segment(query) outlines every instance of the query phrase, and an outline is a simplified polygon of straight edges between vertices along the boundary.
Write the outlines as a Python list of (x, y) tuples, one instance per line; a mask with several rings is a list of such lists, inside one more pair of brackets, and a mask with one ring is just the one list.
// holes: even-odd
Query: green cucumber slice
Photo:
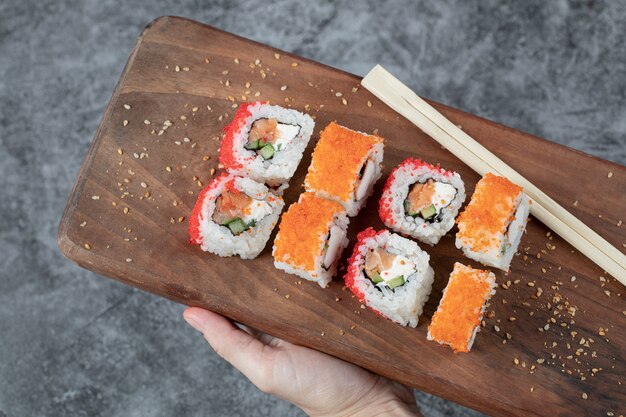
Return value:
[(408, 199), (404, 201), (404, 208), (407, 215), (415, 217), (418, 213), (419, 212), (412, 212), (410, 209), (410, 202)]
[(258, 151), (261, 156), (266, 160), (271, 159), (273, 156), (275, 152), (273, 145), (268, 143), (268, 144), (263, 147)]
[(420, 215), (425, 219), (430, 219), (430, 218), (435, 216), (436, 214), (436, 210), (435, 206), (431, 204), (431, 205), (421, 210), (420, 211)]
[(391, 288), (395, 288), (404, 284), (405, 282), (404, 276), (402, 275), (400, 275), (386, 282), (386, 284), (390, 286)]
[(259, 147), (259, 140), (254, 140), (256, 141), (251, 141), (247, 142), (244, 146), (245, 149), (252, 150), (257, 150)]
[(246, 225), (241, 218), (237, 218), (236, 219), (228, 223), (227, 227), (229, 228), (233, 235), (237, 235), (241, 233), (247, 229)]
[(372, 282), (376, 284), (377, 284), (384, 281), (380, 274), (374, 271), (370, 274), (368, 274), (369, 277)]

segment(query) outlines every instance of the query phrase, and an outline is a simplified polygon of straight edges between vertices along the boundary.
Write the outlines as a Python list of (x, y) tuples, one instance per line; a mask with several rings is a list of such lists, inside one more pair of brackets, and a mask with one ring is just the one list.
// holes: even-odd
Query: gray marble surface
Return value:
[[(189, 17), (360, 75), (380, 61), (422, 95), (625, 165), (626, 161), (626, 8), (625, 2), (511, 1), (343, 1), (339, 2), (227, 1), (4, 0), (0, 2), (0, 166), (2, 177), (0, 214), (0, 417), (37, 416), (283, 416), (302, 415), (295, 407), (264, 394), (213, 353), (181, 319), (182, 307), (83, 270), (63, 259), (55, 243), (56, 228), (67, 197), (103, 111), (138, 33), (152, 18), (168, 14)], [(479, 415), (466, 409), (423, 393), (415, 394), (426, 416)]]

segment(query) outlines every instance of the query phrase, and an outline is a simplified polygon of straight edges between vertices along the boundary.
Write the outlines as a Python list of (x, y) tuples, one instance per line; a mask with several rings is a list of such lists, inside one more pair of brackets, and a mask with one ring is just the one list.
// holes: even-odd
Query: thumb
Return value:
[(254, 337), (237, 327), (234, 323), (222, 316), (204, 309), (191, 307), (184, 311), (183, 316), (186, 322), (201, 333), (216, 353), (238, 369), (256, 385), (263, 380), (268, 364), (268, 357), (270, 348)]

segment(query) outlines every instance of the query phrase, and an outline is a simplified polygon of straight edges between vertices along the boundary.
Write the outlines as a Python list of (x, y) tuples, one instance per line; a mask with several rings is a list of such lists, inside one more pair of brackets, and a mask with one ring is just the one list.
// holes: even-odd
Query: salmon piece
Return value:
[(383, 271), (391, 268), (396, 257), (396, 256), (381, 248), (377, 248), (367, 254), (365, 260), (365, 269), (368, 274), (374, 271), (379, 273)]
[(266, 118), (262, 119), (259, 119), (254, 122), (253, 123), (249, 134), (248, 141), (253, 142), (257, 140), (261, 140), (265, 142), (273, 144), (276, 140), (278, 136), (277, 127), (277, 120), (274, 118)]
[(216, 199), (216, 207), (213, 216), (213, 221), (218, 224), (222, 224), (234, 218), (242, 218), (247, 212), (252, 201), (252, 198), (246, 195), (245, 193), (234, 190), (226, 190)]
[(421, 210), (431, 205), (433, 196), (435, 193), (435, 183), (433, 179), (428, 179), (426, 183), (422, 184), (418, 183), (413, 186), (407, 197), (409, 204), (409, 209), (410, 213), (417, 213)]

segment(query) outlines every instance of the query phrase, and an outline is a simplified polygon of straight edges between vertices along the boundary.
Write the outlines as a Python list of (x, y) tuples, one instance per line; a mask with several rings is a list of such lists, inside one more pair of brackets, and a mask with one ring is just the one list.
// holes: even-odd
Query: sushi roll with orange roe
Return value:
[(470, 202), (457, 220), (459, 230), (456, 236), (456, 247), (462, 250), (467, 257), (487, 265), (508, 271), (512, 258), (516, 251), (524, 232), (529, 212), (529, 199), (521, 187), (502, 177), (487, 173), (477, 184)]
[(332, 122), (321, 132), (320, 139), (315, 148), (305, 181), (305, 187), (306, 191), (315, 193), (320, 196), (340, 203), (346, 210), (349, 216), (355, 216), (372, 193), (374, 185), (381, 175), (381, 165), (383, 157), (383, 138), (355, 131)]
[(282, 217), (279, 227), (279, 231), (274, 242), (273, 254), (275, 267), (308, 280), (316, 282), (322, 287), (326, 286), (332, 279), (336, 272), (339, 259), (343, 250), (349, 244), (346, 236), (349, 220), (344, 209), (339, 203), (319, 197), (312, 193), (305, 193), (301, 194), (298, 202), (291, 205), (287, 211)]
[(429, 265), (429, 255), (420, 249), (417, 243), (385, 230), (377, 232), (371, 227), (359, 233), (344, 279), (346, 285), (360, 301), (377, 313), (403, 326), (416, 327), (424, 306), (430, 294), (434, 277), (434, 271)]
[(457, 172), (448, 171), (418, 159), (408, 158), (399, 165), (393, 169), (386, 182), (379, 204), (379, 215), (384, 224), (395, 231), (414, 238), (431, 246), (437, 243), (454, 225), (455, 218), (466, 197), (464, 184)]
[(474, 269), (459, 263), (455, 263), (453, 271), (450, 276), (448, 284), (445, 289), (437, 310), (433, 316), (428, 329), (427, 339), (435, 341), (441, 344), (449, 345), (455, 352), (469, 352), (474, 342), (475, 337), (480, 328), (481, 321), (488, 301), (495, 292), (496, 283), (494, 274), (486, 270)]
[(264, 185), (247, 178), (239, 177), (223, 173), (212, 181), (199, 195), (195, 206), (189, 220), (189, 228), (190, 242), (201, 246), (202, 250), (210, 252), (224, 257), (238, 255), (244, 259), (256, 258), (265, 246), (284, 206), (283, 198), (276, 195)]
[(229, 173), (236, 175), (248, 177), (267, 184), (273, 187), (286, 186), (299, 164), (314, 129), (314, 122), (311, 117), (292, 109), (287, 109), (262, 102), (241, 103), (232, 121), (225, 129), (225, 134), (220, 147), (220, 162)]

